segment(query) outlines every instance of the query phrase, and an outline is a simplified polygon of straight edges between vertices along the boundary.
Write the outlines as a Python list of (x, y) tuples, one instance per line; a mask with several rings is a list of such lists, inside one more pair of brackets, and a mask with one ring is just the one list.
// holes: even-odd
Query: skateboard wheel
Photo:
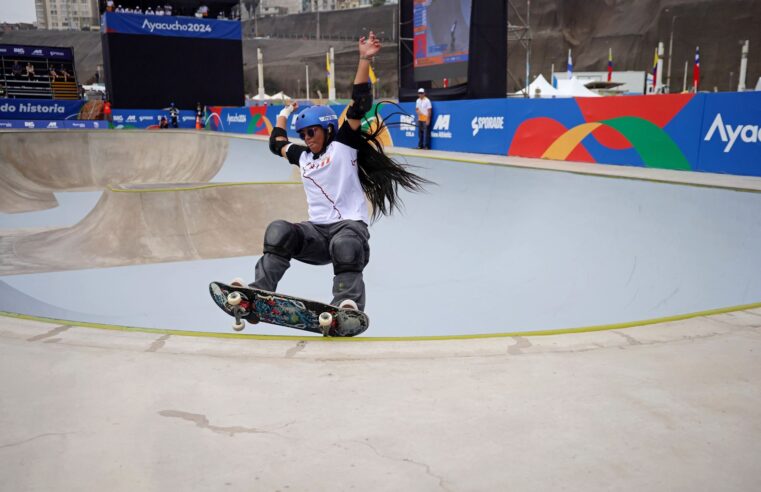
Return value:
[(241, 331), (245, 327), (245, 323), (242, 321), (239, 322), (241, 323), (235, 322), (233, 325), (233, 329), (236, 331)]
[(242, 298), (239, 292), (232, 292), (228, 294), (227, 299), (227, 303), (231, 305), (232, 306), (236, 306), (240, 304)]
[(319, 324), (321, 328), (326, 328), (331, 326), (333, 320), (333, 316), (329, 313), (328, 312), (324, 312), (319, 315)]

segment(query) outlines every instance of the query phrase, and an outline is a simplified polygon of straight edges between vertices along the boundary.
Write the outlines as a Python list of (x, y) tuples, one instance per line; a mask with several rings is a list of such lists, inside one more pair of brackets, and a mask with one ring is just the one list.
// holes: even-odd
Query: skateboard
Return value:
[(351, 337), (363, 332), (369, 327), (369, 319), (365, 313), (351, 309), (344, 309), (328, 304), (239, 285), (233, 286), (219, 282), (210, 282), (209, 289), (212, 299), (224, 311), (235, 318), (233, 330), (240, 331), (246, 326), (244, 320), (254, 324), (262, 322), (307, 331), (333, 337)]

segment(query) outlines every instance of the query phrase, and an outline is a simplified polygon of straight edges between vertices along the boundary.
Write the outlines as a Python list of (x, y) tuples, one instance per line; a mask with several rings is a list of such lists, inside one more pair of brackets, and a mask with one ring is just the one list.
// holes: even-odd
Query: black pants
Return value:
[[(369, 240), (370, 236), (367, 225), (363, 222), (347, 220), (332, 224), (324, 225), (302, 222), (294, 225), (302, 235), (300, 251), (294, 252), (293, 258), (308, 264), (319, 265), (334, 264), (334, 272), (331, 304), (336, 305), (346, 299), (355, 300), (360, 310), (364, 310), (366, 298), (362, 271), (369, 261)], [(265, 290), (275, 292), (280, 281), (290, 265), (290, 258), (266, 251), (256, 264), (254, 282), (250, 285)], [(339, 264), (341, 259), (333, 258), (336, 242), (348, 238), (352, 239), (351, 244), (357, 244), (362, 250), (357, 252), (356, 258), (358, 262), (354, 268)]]

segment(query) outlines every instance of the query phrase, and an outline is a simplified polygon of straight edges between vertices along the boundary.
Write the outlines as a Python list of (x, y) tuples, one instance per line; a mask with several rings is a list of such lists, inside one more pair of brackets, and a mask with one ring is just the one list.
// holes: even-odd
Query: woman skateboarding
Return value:
[[(389, 215), (400, 205), (399, 186), (409, 191), (420, 191), (427, 180), (411, 173), (387, 156), (377, 138), (382, 128), (380, 124), (374, 131), (362, 132), (361, 119), (373, 107), (369, 71), (371, 59), (382, 47), (372, 31), (367, 38), (363, 37), (358, 41), (359, 61), (352, 92), (352, 102), (339, 129), (337, 114), (327, 106), (311, 106), (297, 114), (295, 127), (307, 146), (289, 143), (286, 131), (287, 120), (298, 104), (287, 105), (279, 114), (269, 140), (270, 150), (276, 155), (286, 158), (291, 164), (299, 166), (307, 198), (309, 220), (295, 224), (282, 220), (273, 221), (267, 228), (264, 237), (263, 255), (256, 265), (252, 287), (274, 292), (293, 259), (316, 265), (332, 264), (334, 272), (331, 304), (347, 309), (365, 310), (365, 286), (362, 273), (370, 258), (368, 224), (382, 215)], [(367, 200), (372, 204), (372, 215), (368, 213)]]

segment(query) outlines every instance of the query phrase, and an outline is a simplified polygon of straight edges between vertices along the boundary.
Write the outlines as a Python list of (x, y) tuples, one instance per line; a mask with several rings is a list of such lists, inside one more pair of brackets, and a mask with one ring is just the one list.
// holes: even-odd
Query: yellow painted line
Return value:
[(459, 335), (392, 337), (385, 337), (325, 338), (317, 336), (299, 335), (273, 335), (207, 332), (183, 330), (146, 328), (66, 320), (21, 314), (5, 311), (0, 311), (0, 316), (6, 317), (61, 325), (119, 331), (135, 332), (168, 335), (214, 338), (262, 340), (271, 340), (345, 342), (372, 342), (395, 341), (401, 342), (420, 341), (437, 341), (479, 339), (559, 335), (605, 331), (645, 326), (685, 320), (696, 318), (761, 308), (761, 302), (755, 303), (701, 311), (678, 315), (629, 322), (581, 327), (559, 329)]
[[(568, 169), (558, 169), (536, 165), (524, 165), (498, 162), (494, 161), (467, 158), (432, 155), (422, 155), (418, 153), (410, 153), (394, 149), (388, 151), (388, 155), (398, 155), (408, 157), (481, 165), (547, 172), (565, 173), (583, 176), (592, 176), (601, 178), (629, 180), (675, 185), (714, 189), (722, 189), (730, 191), (753, 193), (761, 193), (761, 189), (734, 186), (719, 184), (696, 183), (686, 182), (676, 179), (660, 178), (607, 174), (597, 172), (594, 167), (605, 166), (601, 168), (612, 171), (621, 168), (640, 169), (634, 166), (620, 166), (612, 164), (588, 163), (591, 168), (587, 171)], [(681, 171), (687, 173), (692, 173), (698, 175), (707, 175), (711, 173), (702, 173), (695, 171)], [(736, 175), (738, 178), (753, 177)], [(534, 158), (523, 158), (527, 159), (542, 160)], [(657, 170), (650, 167), (650, 170)]]
[(225, 183), (214, 183), (181, 187), (151, 188), (139, 188), (135, 189), (131, 188), (126, 189), (117, 187), (109, 186), (108, 190), (117, 193), (143, 193), (166, 192), (191, 191), (214, 188), (256, 185), (297, 185), (301, 186), (302, 182), (286, 181), (280, 182), (247, 182)]

